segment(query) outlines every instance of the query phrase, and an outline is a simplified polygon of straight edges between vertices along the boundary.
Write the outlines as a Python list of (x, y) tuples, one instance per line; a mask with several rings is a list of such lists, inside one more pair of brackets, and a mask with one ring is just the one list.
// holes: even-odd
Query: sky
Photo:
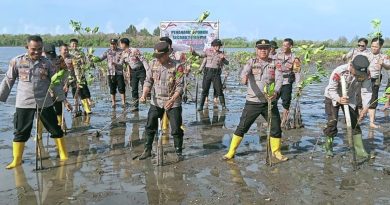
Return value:
[(246, 37), (249, 41), (263, 38), (284, 38), (288, 37), (299, 40), (320, 40), (337, 39), (342, 36), (350, 40), (356, 36), (365, 37), (373, 31), (370, 22), (374, 19), (380, 19), (382, 23), (382, 32), (385, 38), (390, 35), (390, 1), (382, 0), (371, 1), (355, 0), (194, 0), (190, 1), (182, 0), (163, 1), (151, 0), (33, 0), (0, 0), (0, 34), (67, 34), (73, 32), (69, 25), (69, 20), (81, 21), (83, 25), (92, 27), (99, 26), (102, 33), (123, 33), (132, 23), (138, 30), (145, 28), (152, 32), (159, 25), (160, 21), (179, 20), (195, 20), (204, 11), (209, 11), (210, 15), (207, 20), (220, 22), (220, 38)]

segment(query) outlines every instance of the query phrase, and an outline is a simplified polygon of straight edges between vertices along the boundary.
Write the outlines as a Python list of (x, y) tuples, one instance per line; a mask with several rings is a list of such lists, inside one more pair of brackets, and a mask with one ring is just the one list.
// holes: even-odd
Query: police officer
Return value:
[(130, 40), (127, 38), (123, 38), (121, 39), (120, 40), (120, 45), (122, 50), (123, 50), (119, 64), (121, 64), (125, 63), (126, 73), (130, 75), (131, 81), (130, 79), (132, 90), (133, 108), (130, 110), (134, 112), (139, 110), (139, 105), (138, 101), (139, 97), (139, 82), (141, 85), (141, 90), (143, 87), (144, 81), (146, 77), (146, 71), (144, 65), (146, 62), (139, 49), (129, 47)]
[(291, 86), (295, 81), (297, 85), (300, 80), (300, 65), (299, 60), (292, 51), (293, 44), (293, 40), (290, 38), (286, 38), (283, 42), (282, 50), (276, 54), (276, 67), (282, 71), (283, 77), (283, 84), (279, 96), (282, 100), (283, 111), (282, 118), (282, 128), (285, 124), (289, 113), (289, 109), (291, 104), (293, 87)]
[(102, 56), (96, 61), (101, 61), (107, 59), (108, 67), (108, 74), (110, 93), (111, 94), (112, 108), (116, 108), (115, 100), (116, 102), (116, 96), (117, 89), (120, 94), (122, 102), (122, 107), (124, 108), (126, 107), (125, 90), (125, 84), (123, 74), (123, 68), (122, 64), (120, 64), (121, 55), (122, 53), (122, 49), (118, 48), (118, 40), (116, 39), (111, 39), (110, 42), (110, 48), (102, 54)]
[[(282, 133), (280, 125), (280, 117), (277, 105), (277, 101), (276, 98), (281, 88), (283, 79), (281, 70), (276, 68), (274, 60), (269, 58), (270, 46), (269, 40), (265, 39), (261, 39), (256, 42), (256, 58), (250, 59), (245, 66), (241, 74), (242, 82), (248, 86), (245, 106), (242, 112), (239, 123), (233, 136), (228, 153), (222, 157), (223, 159), (228, 160), (233, 158), (236, 151), (245, 134), (260, 114), (268, 121), (268, 106), (272, 106), (271, 133), (270, 144), (273, 158), (280, 161), (285, 161), (289, 159), (281, 153), (281, 139)], [(267, 95), (269, 94), (264, 93), (264, 87), (272, 83), (275, 83), (275, 91), (272, 97)], [(268, 105), (268, 98), (272, 98), (272, 105)]]
[[(5, 168), (10, 169), (20, 165), (22, 162), (22, 157), (25, 143), (30, 137), (35, 113), (38, 109), (41, 114), (39, 117), (46, 129), (51, 133), (51, 137), (55, 140), (61, 160), (67, 160), (68, 158), (63, 132), (58, 124), (55, 112), (53, 108), (53, 102), (51, 98), (46, 96), (51, 83), (51, 78), (54, 74), (55, 70), (51, 62), (46, 58), (42, 56), (43, 41), (40, 36), (33, 35), (27, 38), (27, 53), (17, 56), (10, 61), (9, 67), (5, 77), (0, 86), (0, 101), (5, 102), (7, 99), (17, 78), (18, 82), (16, 97), (16, 112), (14, 116), (14, 130), (15, 128), (13, 143), (13, 161)], [(55, 95), (59, 98), (65, 98), (62, 89), (52, 89), (56, 92)]]
[(87, 60), (85, 55), (83, 51), (78, 47), (78, 43), (79, 43), (77, 39), (71, 39), (70, 42), (70, 48), (69, 53), (71, 57), (72, 61), (72, 65), (76, 79), (76, 80), (77, 81), (70, 85), (72, 85), (72, 92), (73, 96), (75, 99), (75, 105), (76, 117), (77, 115), (79, 101), (78, 100), (80, 97), (85, 113), (85, 114), (89, 114), (93, 111), (91, 111), (91, 106), (92, 102), (90, 98), (91, 98), (91, 96), (87, 83), (85, 73), (86, 72), (85, 68), (84, 68), (87, 63)]
[(343, 55), (342, 58), (343, 61), (351, 61), (355, 56), (360, 55), (365, 55), (369, 54), (369, 50), (367, 49), (368, 41), (366, 38), (359, 38), (358, 41), (357, 48), (355, 48), (351, 49), (348, 53)]
[(146, 138), (144, 151), (139, 159), (142, 160), (151, 156), (152, 145), (158, 126), (158, 118), (161, 119), (165, 111), (166, 112), (170, 123), (171, 131), (170, 132), (174, 139), (174, 145), (178, 160), (182, 160), (183, 131), (180, 127), (182, 123), (182, 109), (181, 105), (182, 101), (181, 96), (183, 92), (184, 81), (183, 80), (184, 72), (181, 64), (169, 57), (171, 49), (168, 43), (164, 42), (159, 42), (154, 47), (154, 52), (153, 56), (155, 57), (146, 68), (146, 77), (144, 85), (143, 93), (140, 99), (141, 102), (145, 102), (146, 97), (149, 92), (151, 92), (151, 105), (148, 114), (147, 123), (145, 128)]
[[(325, 110), (328, 122), (325, 129), (323, 130), (326, 137), (325, 148), (327, 157), (333, 157), (333, 140), (337, 133), (338, 114), (340, 107), (344, 110), (343, 105), (349, 105), (350, 114), (354, 146), (357, 156), (362, 157), (367, 157), (368, 155), (364, 148), (362, 140), (362, 133), (358, 121), (359, 114), (356, 108), (356, 95), (358, 90), (361, 89), (361, 96), (363, 100), (363, 110), (360, 115), (360, 119), (368, 110), (369, 102), (372, 95), (372, 88), (370, 80), (367, 73), (368, 72), (369, 62), (366, 56), (362, 55), (357, 55), (350, 63), (339, 66), (331, 74), (328, 86), (325, 89)], [(345, 78), (348, 89), (348, 96), (343, 97), (341, 91), (341, 78)]]
[(375, 123), (375, 115), (378, 102), (377, 102), (379, 90), (381, 84), (382, 74), (381, 75), (382, 68), (389, 70), (390, 68), (390, 63), (386, 55), (385, 55), (381, 53), (381, 49), (384, 43), (384, 39), (376, 37), (371, 40), (371, 51), (366, 54), (370, 63), (370, 65), (368, 69), (370, 73), (370, 75), (372, 86), (372, 97), (370, 101), (369, 112), (370, 127), (373, 128), (378, 128), (378, 127)]
[(223, 92), (221, 77), (222, 70), (224, 65), (228, 65), (229, 61), (227, 60), (225, 55), (220, 49), (222, 45), (222, 41), (219, 39), (214, 39), (211, 44), (212, 48), (205, 51), (205, 53), (201, 55), (197, 54), (194, 51), (193, 54), (198, 55), (205, 58), (203, 63), (204, 67), (203, 72), (204, 72), (202, 86), (202, 94), (198, 111), (202, 111), (206, 98), (209, 94), (209, 90), (212, 82), (213, 83), (213, 87), (216, 91), (216, 95), (217, 95), (224, 111), (228, 108), (226, 108), (225, 100)]

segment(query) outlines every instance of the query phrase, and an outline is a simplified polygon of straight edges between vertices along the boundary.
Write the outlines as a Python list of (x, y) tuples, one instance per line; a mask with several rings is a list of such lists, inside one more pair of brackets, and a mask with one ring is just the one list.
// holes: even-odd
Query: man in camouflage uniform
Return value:
[(85, 73), (86, 75), (86, 70), (87, 60), (85, 54), (83, 53), (81, 48), (78, 48), (78, 40), (76, 39), (71, 39), (70, 41), (70, 45), (71, 49), (70, 49), (69, 53), (71, 56), (74, 72), (77, 81), (72, 84), (72, 93), (75, 100), (75, 108), (76, 114), (78, 110), (79, 105), (78, 107), (79, 102), (78, 99), (80, 97), (84, 110), (86, 114), (90, 114), (92, 112), (90, 107), (92, 103), (90, 98), (91, 98), (90, 92), (87, 83)]
[(216, 92), (216, 94), (219, 98), (223, 110), (227, 110), (226, 106), (223, 91), (221, 77), (222, 70), (224, 65), (228, 65), (229, 61), (227, 60), (225, 55), (220, 49), (222, 45), (222, 41), (219, 39), (214, 39), (211, 44), (212, 48), (205, 51), (205, 53), (200, 55), (193, 51), (193, 55), (198, 55), (201, 57), (205, 57), (201, 67), (204, 67), (203, 72), (204, 72), (202, 86), (202, 93), (199, 107), (197, 111), (202, 111), (206, 98), (209, 94), (209, 90), (212, 82), (213, 83), (213, 87)]
[(283, 42), (282, 50), (278, 53), (277, 53), (275, 58), (276, 60), (276, 67), (282, 71), (283, 77), (283, 84), (279, 96), (282, 100), (283, 111), (282, 118), (282, 128), (285, 124), (289, 113), (289, 109), (291, 104), (293, 88), (292, 83), (296, 82), (297, 85), (300, 80), (300, 64), (299, 58), (295, 56), (295, 55), (292, 51), (293, 44), (293, 40), (290, 38), (286, 38)]
[(351, 49), (348, 53), (343, 55), (342, 57), (343, 61), (351, 61), (355, 56), (360, 55), (366, 55), (370, 52), (367, 48), (368, 40), (365, 38), (361, 38), (359, 39), (358, 40), (358, 47), (356, 48)]
[(376, 110), (378, 103), (378, 97), (379, 89), (381, 84), (382, 76), (381, 72), (383, 68), (389, 71), (390, 67), (390, 63), (386, 55), (385, 55), (381, 53), (381, 49), (384, 43), (384, 39), (375, 37), (377, 38), (372, 38), (371, 44), (371, 48), (370, 52), (365, 56), (367, 56), (370, 63), (369, 69), (371, 82), (372, 84), (372, 97), (370, 101), (369, 111), (370, 127), (373, 128), (378, 128), (378, 127), (375, 123), (375, 116)]
[[(51, 137), (55, 140), (61, 160), (63, 161), (68, 159), (65, 142), (63, 136), (63, 132), (58, 124), (55, 111), (54, 112), (52, 98), (48, 95), (48, 91), (51, 86), (51, 78), (55, 73), (55, 69), (50, 61), (46, 58), (42, 56), (42, 50), (43, 44), (41, 36), (29, 36), (27, 39), (27, 53), (17, 56), (10, 61), (9, 67), (5, 77), (0, 85), (0, 101), (5, 103), (17, 78), (18, 82), (16, 97), (16, 112), (14, 116), (14, 130), (15, 128), (13, 143), (13, 161), (5, 168), (10, 169), (20, 165), (22, 163), (22, 159), (25, 143), (30, 137), (35, 114), (40, 114), (39, 117), (46, 129), (51, 133)], [(60, 87), (59, 89), (53, 89), (58, 99), (64, 99), (64, 93)], [(39, 113), (34, 113), (38, 110)]]
[[(372, 94), (372, 88), (368, 73), (369, 62), (366, 56), (362, 55), (358, 55), (352, 59), (352, 63), (345, 64), (338, 67), (331, 74), (328, 86), (325, 89), (325, 111), (327, 115), (327, 119), (328, 121), (324, 133), (326, 137), (325, 148), (327, 157), (333, 157), (333, 140), (337, 133), (338, 113), (340, 108), (344, 109), (343, 105), (349, 105), (350, 117), (352, 127), (352, 131), (355, 153), (360, 157), (367, 157), (368, 155), (363, 145), (362, 138), (362, 133), (357, 120), (366, 114), (369, 108), (369, 104)], [(361, 99), (363, 99), (363, 111), (361, 112), (359, 117), (358, 109), (356, 107), (356, 98), (358, 90), (361, 90)], [(342, 97), (341, 78), (345, 78), (347, 86), (348, 96)]]
[(119, 92), (121, 97), (122, 103), (122, 107), (125, 108), (126, 106), (125, 90), (126, 88), (123, 73), (123, 66), (120, 62), (121, 57), (122, 53), (122, 49), (118, 48), (118, 40), (116, 39), (111, 39), (110, 42), (110, 48), (102, 54), (102, 55), (98, 61), (101, 61), (107, 59), (108, 66), (108, 70), (107, 72), (110, 91), (112, 104), (112, 108), (116, 107), (116, 96), (117, 88)]
[(181, 128), (182, 120), (182, 109), (181, 105), (182, 101), (181, 97), (183, 90), (184, 83), (183, 78), (184, 74), (182, 65), (169, 57), (171, 50), (169, 44), (165, 42), (158, 42), (154, 48), (154, 55), (155, 59), (146, 67), (146, 77), (144, 85), (143, 93), (140, 99), (141, 102), (145, 102), (147, 94), (151, 91), (151, 105), (148, 114), (147, 123), (145, 129), (146, 136), (145, 149), (139, 159), (142, 160), (151, 156), (151, 153), (153, 141), (158, 128), (158, 117), (160, 120), (166, 111), (170, 123), (171, 131), (174, 141), (174, 145), (178, 160), (182, 160), (183, 132)]
[[(273, 158), (279, 161), (285, 161), (289, 159), (281, 154), (281, 137), (282, 135), (280, 115), (278, 110), (276, 98), (280, 91), (283, 79), (281, 70), (276, 68), (275, 61), (269, 58), (270, 46), (269, 40), (265, 39), (261, 39), (256, 42), (256, 58), (250, 59), (245, 66), (241, 75), (242, 83), (248, 86), (245, 106), (242, 112), (239, 123), (233, 136), (228, 153), (222, 157), (223, 159), (228, 160), (233, 158), (237, 149), (243, 138), (245, 133), (247, 133), (253, 123), (260, 114), (268, 121), (268, 106), (272, 106), (271, 132), (270, 143)], [(275, 86), (275, 90), (272, 96), (268, 96), (268, 93), (264, 93), (264, 87), (273, 83)], [(268, 105), (268, 98), (272, 99), (272, 105)]]
[(123, 50), (119, 64), (125, 64), (124, 66), (126, 74), (130, 75), (130, 81), (132, 89), (132, 101), (133, 99), (132, 107), (133, 107), (131, 111), (135, 111), (134, 112), (139, 110), (139, 101), (138, 103), (139, 97), (139, 84), (141, 84), (141, 90), (143, 87), (144, 81), (146, 77), (146, 71), (144, 65), (146, 62), (139, 49), (129, 47), (130, 40), (127, 38), (123, 38), (121, 39), (120, 40), (120, 45), (122, 50)]

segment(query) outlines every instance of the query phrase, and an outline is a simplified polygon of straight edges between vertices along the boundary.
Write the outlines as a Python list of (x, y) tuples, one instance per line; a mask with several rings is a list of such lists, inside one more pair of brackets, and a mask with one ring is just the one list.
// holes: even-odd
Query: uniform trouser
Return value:
[(213, 87), (215, 91), (216, 96), (224, 96), (223, 92), (222, 91), (222, 84), (220, 72), (220, 69), (210, 68), (205, 68), (205, 72), (203, 77), (202, 88), (202, 98), (206, 98), (209, 94), (209, 90), (211, 85), (211, 83), (213, 83)]
[(62, 115), (63, 110), (62, 103), (63, 102), (58, 102), (56, 101), (53, 106), (54, 106), (54, 109), (57, 116), (60, 115)]
[(285, 84), (287, 85), (282, 85), (279, 96), (282, 100), (282, 105), (284, 109), (289, 110), (291, 104), (292, 96), (292, 84)]
[(91, 97), (89, 89), (86, 82), (82, 84), (81, 83), (78, 91), (77, 90), (77, 85), (72, 85), (72, 94), (74, 98), (75, 96), (77, 91), (77, 95), (81, 98), (79, 99), (86, 99)]
[[(340, 105), (333, 106), (332, 100), (329, 98), (325, 98), (325, 110), (327, 117), (327, 122), (328, 120), (326, 127), (323, 131), (325, 135), (329, 137), (333, 137), (337, 135), (338, 130), (337, 129), (338, 117), (338, 113), (340, 108), (344, 111), (344, 106)], [(350, 105), (349, 108), (350, 114), (352, 129), (353, 135), (360, 134), (361, 134), (361, 130), (359, 125), (357, 121), (358, 117), (358, 109), (353, 109)]]
[(143, 88), (144, 81), (146, 77), (146, 72), (143, 66), (142, 67), (136, 70), (131, 70), (131, 80), (132, 94), (132, 98), (135, 103), (134, 102), (134, 107), (138, 107), (139, 103), (138, 104), (139, 94), (139, 83), (141, 83), (141, 88)]
[[(238, 136), (244, 136), (244, 134), (248, 132), (248, 131), (251, 126), (255, 121), (260, 114), (268, 121), (268, 103), (258, 103), (247, 101), (245, 104), (245, 106), (241, 116), (239, 124), (234, 134)], [(271, 113), (272, 111), (271, 126), (271, 131), (270, 133), (272, 137), (277, 138), (281, 138), (282, 133), (281, 126), (280, 128), (281, 121), (279, 111), (277, 105), (277, 101), (273, 101), (275, 102), (272, 102), (272, 106)]]
[(182, 151), (183, 137), (184, 134), (182, 128), (181, 130), (182, 120), (182, 108), (181, 106), (172, 108), (168, 110), (152, 105), (151, 106), (148, 112), (147, 122), (145, 128), (146, 137), (145, 148), (151, 150), (152, 148), (153, 141), (158, 128), (158, 118), (162, 119), (164, 112), (167, 112), (167, 114), (169, 121), (171, 129), (171, 132), (170, 132), (174, 139), (174, 144), (176, 151), (180, 152)]
[(378, 100), (377, 102), (379, 91), (379, 89), (381, 84), (381, 80), (382, 76), (378, 77), (380, 78), (371, 78), (372, 90), (372, 97), (371, 97), (369, 109), (376, 109), (378, 105)]
[(117, 91), (117, 88), (120, 94), (124, 94), (125, 92), (125, 84), (123, 75), (108, 75), (108, 82), (110, 90), (110, 94), (113, 95), (115, 95)]
[[(16, 108), (16, 111), (14, 115), (14, 137), (13, 142), (25, 142), (29, 139), (34, 120), (34, 116), (37, 110), (33, 108)], [(51, 134), (51, 138), (60, 138), (63, 136), (63, 132), (58, 124), (56, 114), (52, 106), (43, 109), (41, 114), (40, 119), (46, 129)]]

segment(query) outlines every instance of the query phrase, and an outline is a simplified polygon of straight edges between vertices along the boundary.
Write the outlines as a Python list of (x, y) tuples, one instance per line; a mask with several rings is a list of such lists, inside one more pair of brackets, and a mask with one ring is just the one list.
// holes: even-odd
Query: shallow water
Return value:
[[(326, 122), (323, 103), (323, 90), (327, 80), (321, 84), (310, 86), (301, 101), (301, 109), (305, 128), (301, 129), (283, 131), (283, 151), (291, 160), (270, 167), (265, 165), (266, 149), (266, 124), (261, 116), (251, 128), (238, 149), (236, 157), (229, 162), (220, 160), (227, 150), (233, 133), (238, 123), (245, 101), (245, 87), (238, 85), (236, 75), (231, 75), (228, 79), (226, 94), (229, 111), (225, 112), (213, 108), (212, 103), (208, 105), (209, 109), (202, 112), (196, 112), (194, 103), (183, 104), (183, 115), (185, 130), (184, 150), (185, 160), (177, 163), (173, 152), (173, 140), (169, 137), (164, 137), (165, 166), (156, 166), (156, 157), (143, 161), (134, 160), (143, 150), (143, 137), (148, 108), (147, 104), (141, 105), (139, 113), (124, 112), (122, 108), (111, 110), (108, 89), (96, 81), (91, 87), (95, 105), (92, 116), (72, 119), (70, 113), (64, 113), (69, 130), (66, 140), (70, 158), (63, 166), (59, 162), (53, 140), (45, 133), (43, 139), (46, 153), (50, 155), (49, 159), (43, 160), (44, 170), (35, 172), (35, 142), (32, 137), (27, 143), (23, 157), (24, 161), (23, 165), (13, 170), (0, 169), (0, 194), (1, 204), (390, 204), (390, 198), (390, 125), (390, 117), (382, 111), (377, 110), (377, 121), (383, 128), (369, 131), (366, 118), (362, 125), (364, 142), (369, 151), (376, 155), (375, 159), (360, 163), (359, 169), (354, 171), (350, 163), (351, 155), (344, 137), (345, 132), (342, 116), (339, 123), (339, 133), (335, 140), (335, 157), (331, 159), (324, 159), (322, 129)], [(5, 167), (12, 159), (12, 147), (13, 119), (15, 95), (13, 91), (8, 102), (0, 104), (0, 166)], [(101, 136), (95, 135), (98, 130)], [(33, 128), (32, 135), (36, 134)]]

